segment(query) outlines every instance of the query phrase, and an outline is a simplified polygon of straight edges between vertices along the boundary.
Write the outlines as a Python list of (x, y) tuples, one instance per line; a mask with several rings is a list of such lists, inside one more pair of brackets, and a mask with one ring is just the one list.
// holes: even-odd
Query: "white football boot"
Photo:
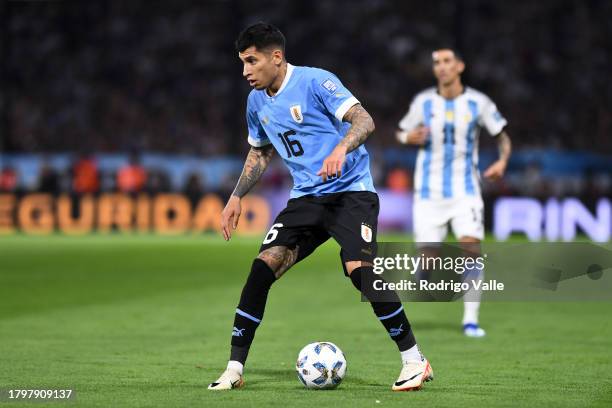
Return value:
[(423, 358), (422, 361), (411, 361), (405, 362), (398, 378), (392, 387), (392, 391), (407, 391), (420, 390), (425, 382), (433, 380), (433, 371), (427, 359)]
[(224, 373), (220, 376), (218, 380), (210, 384), (208, 387), (209, 390), (228, 390), (236, 388), (240, 388), (244, 385), (244, 381), (242, 376), (239, 372), (230, 369), (226, 369)]

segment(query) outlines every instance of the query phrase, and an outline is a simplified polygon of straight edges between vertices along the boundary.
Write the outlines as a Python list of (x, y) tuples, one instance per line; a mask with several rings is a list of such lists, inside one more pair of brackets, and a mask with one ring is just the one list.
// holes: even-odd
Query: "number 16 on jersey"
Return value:
[(301, 145), (298, 140), (293, 140), (289, 139), (289, 136), (297, 134), (294, 130), (290, 130), (283, 133), (278, 133), (279, 138), (280, 137), (283, 144), (286, 150), (288, 158), (292, 156), (297, 157), (303, 155), (304, 151)]

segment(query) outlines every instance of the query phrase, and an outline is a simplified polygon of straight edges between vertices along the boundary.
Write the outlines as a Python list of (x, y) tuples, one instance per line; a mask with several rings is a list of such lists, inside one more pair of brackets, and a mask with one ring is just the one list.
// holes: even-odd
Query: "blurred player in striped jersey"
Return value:
[[(452, 49), (444, 48), (432, 52), (433, 72), (437, 80), (437, 86), (424, 90), (413, 99), (408, 112), (399, 123), (398, 139), (401, 143), (420, 146), (415, 170), (413, 215), (415, 240), (429, 256), (435, 255), (435, 246), (426, 244), (445, 241), (448, 223), (464, 250), (473, 256), (480, 254), (480, 241), (484, 238), (483, 207), (478, 170), (478, 141), (481, 128), (485, 128), (489, 134), (497, 139), (500, 158), (483, 172), (486, 179), (495, 180), (503, 177), (511, 152), (511, 141), (505, 129), (507, 122), (491, 99), (481, 92), (463, 85), (460, 78), (466, 66), (460, 55)], [(486, 333), (479, 325), (478, 318), (480, 302), (480, 293), (472, 293), (464, 303), (463, 330), (465, 335), (472, 337), (482, 337)], [(482, 279), (483, 270), (472, 270), (463, 275), (468, 279)]]

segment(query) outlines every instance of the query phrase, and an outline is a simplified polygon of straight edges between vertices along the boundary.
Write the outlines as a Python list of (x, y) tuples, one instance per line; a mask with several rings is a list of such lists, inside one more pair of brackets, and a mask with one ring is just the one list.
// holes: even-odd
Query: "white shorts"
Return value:
[(435, 242), (441, 242), (445, 240), (449, 222), (456, 240), (462, 237), (472, 237), (480, 240), (484, 240), (484, 205), (481, 196), (464, 196), (455, 198), (443, 199), (415, 199), (413, 206), (414, 241), (418, 243)]

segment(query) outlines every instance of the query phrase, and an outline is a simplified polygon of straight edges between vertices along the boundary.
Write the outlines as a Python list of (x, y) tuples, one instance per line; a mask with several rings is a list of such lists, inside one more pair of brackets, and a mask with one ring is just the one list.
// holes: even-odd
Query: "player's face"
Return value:
[(433, 72), (440, 85), (448, 85), (456, 81), (464, 70), (465, 66), (463, 62), (457, 58), (452, 50), (441, 49), (432, 53), (433, 65)]
[(279, 74), (282, 61), (282, 51), (277, 49), (268, 51), (269, 50), (260, 51), (256, 49), (257, 48), (253, 46), (248, 48), (243, 52), (239, 52), (239, 57), (243, 63), (243, 75), (247, 80), (251, 86), (258, 90), (266, 89), (272, 85)]

